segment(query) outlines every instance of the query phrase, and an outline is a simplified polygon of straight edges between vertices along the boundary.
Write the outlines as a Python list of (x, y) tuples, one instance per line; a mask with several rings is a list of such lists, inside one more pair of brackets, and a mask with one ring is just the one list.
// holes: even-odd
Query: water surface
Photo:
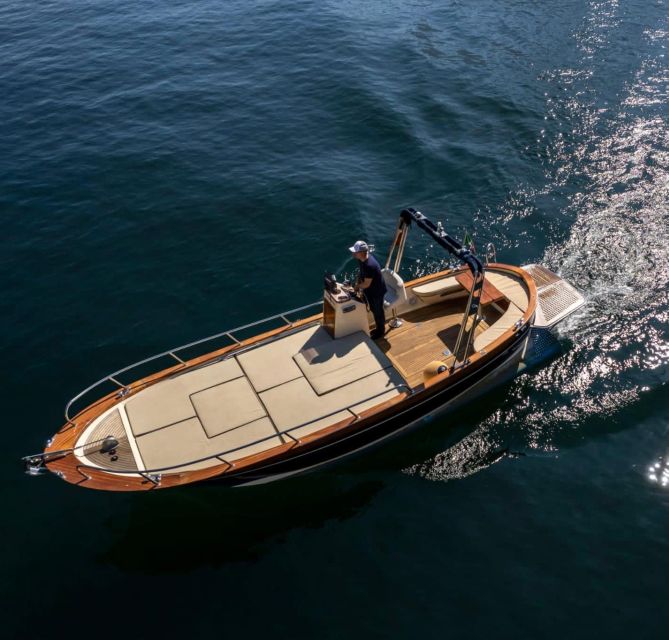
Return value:
[[(0, 215), (1, 305), (5, 450), (0, 470), (6, 514), (2, 550), (3, 629), (8, 637), (64, 635), (83, 625), (93, 637), (147, 636), (372, 637), (658, 638), (667, 633), (669, 588), (669, 428), (667, 392), (669, 377), (669, 8), (665, 0), (458, 1), (184, 2), (8, 2), (0, 6)], [(584, 291), (588, 304), (560, 328), (561, 355), (477, 403), (369, 456), (323, 473), (244, 491), (194, 487), (142, 496), (98, 493), (22, 474), (16, 458), (36, 451), (61, 424), (64, 401), (96, 379), (143, 356), (319, 298), (323, 270), (352, 271), (346, 248), (357, 238), (367, 238), (385, 256), (400, 209), (410, 204), (442, 221), (456, 237), (473, 231), (478, 248), (494, 242), (500, 259), (510, 263), (544, 262)], [(444, 261), (437, 248), (415, 234), (408, 245), (405, 276), (427, 273)]]

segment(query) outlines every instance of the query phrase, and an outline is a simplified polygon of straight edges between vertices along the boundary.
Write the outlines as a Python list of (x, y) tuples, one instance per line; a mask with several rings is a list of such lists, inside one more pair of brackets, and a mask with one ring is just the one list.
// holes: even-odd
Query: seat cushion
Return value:
[(236, 360), (232, 358), (197, 368), (150, 386), (128, 399), (125, 405), (126, 410), (133, 433), (137, 436), (195, 416), (196, 412), (190, 397), (194, 393), (244, 375)]
[(417, 297), (423, 301), (432, 301), (436, 298), (449, 295), (460, 291), (464, 291), (463, 287), (459, 284), (454, 276), (449, 276), (414, 287), (412, 290)]
[[(228, 461), (257, 453), (282, 444), (269, 418), (262, 418), (212, 438), (208, 438), (197, 418), (193, 418), (138, 437), (136, 442), (146, 469), (161, 469), (175, 465), (190, 463), (219, 454)], [(204, 467), (222, 463), (218, 458), (213, 458), (200, 462), (197, 466)]]
[(382, 269), (382, 275), (386, 288), (386, 293), (383, 300), (390, 305), (405, 301), (406, 297), (406, 292), (404, 282), (400, 276), (390, 269)]
[(305, 329), (248, 351), (237, 356), (237, 360), (255, 390), (259, 392), (302, 376), (301, 372), (293, 358), (300, 350), (312, 346), (333, 341), (331, 336), (319, 325), (309, 327)]
[(491, 283), (508, 299), (512, 302), (522, 311), (528, 310), (529, 302), (529, 297), (526, 285), (521, 278), (507, 273), (499, 273), (489, 270), (486, 274), (486, 279)]
[(247, 378), (243, 377), (195, 393), (191, 397), (194, 407), (205, 431), (210, 438), (266, 416), (266, 412), (258, 399)]
[(368, 408), (400, 393), (398, 387), (405, 382), (393, 368), (387, 368), (320, 396), (316, 394), (305, 378), (301, 378), (291, 381), (260, 394), (262, 401), (274, 423), (279, 431), (308, 425), (320, 420), (319, 429), (327, 425), (326, 417), (332, 420), (330, 424), (341, 419), (340, 413), (350, 407), (354, 408), (365, 402), (364, 409)]
[(304, 348), (293, 358), (302, 373), (318, 395), (324, 394), (386, 368), (391, 366), (389, 359), (367, 335), (360, 331), (342, 338)]
[(524, 312), (513, 303), (511, 301), (508, 308), (502, 316), (487, 329), (475, 338), (474, 345), (474, 349), (477, 351), (484, 349), (507, 331), (512, 328), (515, 323), (523, 317)]

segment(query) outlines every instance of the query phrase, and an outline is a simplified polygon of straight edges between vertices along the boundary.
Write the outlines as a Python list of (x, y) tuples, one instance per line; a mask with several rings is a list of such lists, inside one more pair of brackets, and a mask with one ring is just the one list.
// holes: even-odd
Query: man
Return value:
[(375, 320), (375, 329), (370, 334), (372, 339), (379, 339), (385, 335), (385, 323), (384, 296), (386, 292), (386, 286), (381, 273), (381, 268), (377, 260), (370, 254), (368, 244), (363, 241), (358, 241), (349, 249), (360, 263), (360, 270), (359, 281), (355, 288), (363, 292)]

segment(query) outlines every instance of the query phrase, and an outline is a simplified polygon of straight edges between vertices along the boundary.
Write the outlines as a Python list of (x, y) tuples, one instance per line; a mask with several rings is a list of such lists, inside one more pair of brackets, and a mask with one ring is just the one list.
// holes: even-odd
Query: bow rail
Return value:
[[(71, 415), (72, 407), (86, 397), (94, 390), (110, 382), (119, 388), (118, 395), (119, 399), (129, 392), (129, 384), (124, 384), (119, 380), (119, 376), (137, 369), (141, 366), (169, 357), (177, 363), (186, 367), (188, 362), (178, 355), (187, 349), (227, 337), (234, 344), (239, 345), (243, 343), (234, 334), (244, 330), (278, 320), (282, 320), (285, 325), (289, 327), (293, 325), (296, 320), (291, 321), (288, 316), (322, 305), (322, 299), (315, 302), (270, 316), (254, 322), (243, 325), (176, 347), (136, 362), (112, 373), (102, 378), (85, 389), (71, 399), (66, 405), (64, 413), (66, 421), (74, 425)], [(159, 372), (167, 367), (161, 367), (144, 375), (151, 375)]]

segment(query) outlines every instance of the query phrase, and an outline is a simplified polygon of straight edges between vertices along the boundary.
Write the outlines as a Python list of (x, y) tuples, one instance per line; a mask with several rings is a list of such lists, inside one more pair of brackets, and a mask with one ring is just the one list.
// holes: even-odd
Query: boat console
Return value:
[(323, 326), (333, 338), (337, 339), (360, 331), (369, 336), (369, 324), (367, 306), (363, 298), (359, 297), (351, 287), (337, 282), (334, 275), (326, 275), (324, 285), (323, 314)]

